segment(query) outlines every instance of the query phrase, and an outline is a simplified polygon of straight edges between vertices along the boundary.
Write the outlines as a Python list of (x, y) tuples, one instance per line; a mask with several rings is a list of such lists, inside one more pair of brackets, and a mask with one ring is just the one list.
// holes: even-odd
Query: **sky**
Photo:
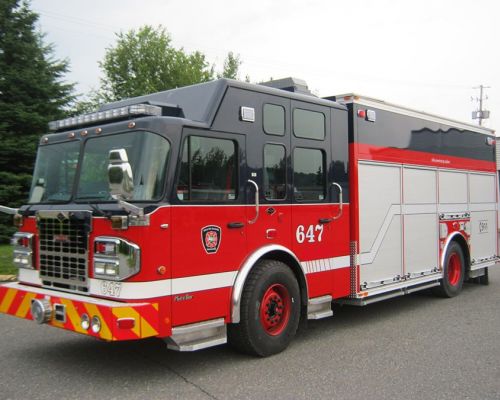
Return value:
[(171, 33), (174, 47), (183, 47), (188, 53), (199, 49), (220, 72), (225, 57), (230, 50), (239, 55), (241, 60), (240, 79), (248, 76), (253, 83), (291, 76), (305, 80), (313, 93), (321, 97), (353, 92), (469, 123), (478, 123), (471, 119), (472, 111), (478, 108), (479, 89), (473, 89), (479, 85), (490, 86), (485, 92), (488, 98), (483, 107), (491, 112), (491, 118), (482, 124), (500, 132), (500, 2), (493, 0), (264, 0), (241, 1), (231, 0), (32, 0), (31, 8), (40, 14), (39, 29), (46, 34), (46, 42), (53, 44), (56, 58), (69, 60), (71, 72), (67, 74), (67, 81), (77, 83), (77, 92), (83, 94), (98, 86), (101, 75), (98, 62), (103, 59), (106, 49), (114, 45), (117, 32), (135, 29), (147, 24), (154, 26), (162, 25)]

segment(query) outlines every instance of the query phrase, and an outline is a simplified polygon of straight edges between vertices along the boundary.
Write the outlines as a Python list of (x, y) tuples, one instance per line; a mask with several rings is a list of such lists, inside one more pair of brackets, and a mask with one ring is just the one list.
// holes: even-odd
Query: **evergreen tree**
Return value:
[[(38, 32), (36, 26), (38, 15), (31, 10), (26, 0), (0, 0), (0, 205), (16, 207), (27, 201), (39, 137), (47, 130), (47, 122), (64, 117), (64, 109), (73, 99), (73, 85), (61, 82), (68, 69), (68, 61), (54, 60), (52, 46), (44, 44), (42, 33)], [(6, 242), (13, 232), (12, 217), (0, 215), (0, 242)]]

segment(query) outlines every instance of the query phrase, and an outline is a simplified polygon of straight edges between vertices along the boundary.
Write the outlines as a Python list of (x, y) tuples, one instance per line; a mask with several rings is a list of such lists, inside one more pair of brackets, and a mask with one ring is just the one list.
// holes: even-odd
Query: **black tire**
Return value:
[(299, 285), (291, 269), (282, 262), (274, 260), (261, 260), (255, 266), (248, 277), (243, 290), (240, 309), (240, 323), (228, 325), (228, 338), (231, 345), (238, 350), (248, 354), (264, 357), (281, 352), (288, 346), (295, 335), (299, 324), (301, 303)]
[(449, 298), (457, 296), (461, 292), (463, 285), (465, 274), (465, 258), (462, 249), (458, 243), (453, 240), (449, 245), (445, 256), (444, 263), (443, 277), (440, 283), (440, 286), (434, 289), (435, 294), (441, 297)]

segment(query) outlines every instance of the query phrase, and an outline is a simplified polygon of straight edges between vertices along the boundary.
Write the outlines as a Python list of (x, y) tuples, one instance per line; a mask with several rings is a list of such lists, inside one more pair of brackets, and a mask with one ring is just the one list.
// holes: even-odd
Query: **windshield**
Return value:
[(65, 202), (71, 199), (78, 162), (80, 147), (80, 141), (69, 142), (39, 147), (30, 196), (29, 203), (48, 202)]
[[(109, 151), (115, 149), (125, 149), (132, 169), (134, 181), (134, 189), (131, 201), (144, 201), (157, 200), (162, 196), (166, 175), (166, 166), (170, 150), (169, 142), (161, 136), (148, 132), (128, 132), (130, 133), (91, 138), (87, 140), (84, 146), (81, 168), (77, 169), (81, 142), (69, 142), (40, 147), (38, 154), (30, 197), (30, 203), (51, 202), (66, 202), (71, 200), (75, 182), (78, 182), (75, 200), (89, 201), (93, 200), (112, 201), (109, 191), (107, 168), (109, 163)], [(79, 170), (78, 180), (75, 178)]]

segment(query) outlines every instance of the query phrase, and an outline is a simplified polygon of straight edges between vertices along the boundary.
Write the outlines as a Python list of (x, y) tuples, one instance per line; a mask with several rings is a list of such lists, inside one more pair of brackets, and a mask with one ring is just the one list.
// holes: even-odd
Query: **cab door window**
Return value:
[(201, 201), (205, 202), (228, 201), (234, 201), (237, 197), (237, 184), (238, 180), (237, 165), (237, 146), (235, 142), (230, 140), (197, 136), (188, 136), (184, 142), (180, 173), (176, 189), (178, 199), (184, 201)]
[(274, 144), (266, 144), (264, 148), (264, 172), (263, 176), (264, 184), (264, 195), (267, 200), (284, 200), (286, 197), (286, 151), (284, 145)]
[(293, 173), (294, 185), (294, 194), (295, 200), (302, 202), (312, 201), (313, 202), (324, 201), (326, 193), (326, 174), (325, 170), (326, 160), (325, 154), (322, 150), (316, 149), (298, 147), (294, 149)]

